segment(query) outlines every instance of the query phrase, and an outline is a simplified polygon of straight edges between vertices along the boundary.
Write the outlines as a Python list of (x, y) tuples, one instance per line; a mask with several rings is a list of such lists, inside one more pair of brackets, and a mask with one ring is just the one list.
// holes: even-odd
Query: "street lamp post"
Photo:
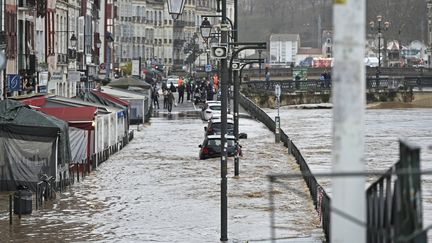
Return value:
[(110, 32), (107, 32), (105, 37), (106, 43), (106, 75), (106, 79), (109, 79), (110, 75), (110, 56), (113, 43), (114, 40)]
[(178, 18), (182, 13), (184, 8), (185, 2), (185, 0), (167, 0), (168, 9), (168, 13), (172, 16), (173, 20), (179, 19)]
[(375, 22), (371, 20), (369, 24), (372, 31), (377, 31), (378, 41), (378, 64), (376, 72), (376, 77), (377, 87), (378, 89), (379, 83), (380, 72), (381, 62), (381, 44), (382, 32), (388, 30), (390, 24), (388, 21), (384, 22), (384, 26), (382, 26), (382, 21), (383, 23), (382, 17), (383, 16), (379, 15), (375, 18), (377, 19), (376, 24), (377, 22), (377, 26), (375, 26)]
[[(202, 37), (205, 42), (206, 46), (206, 67), (207, 68), (209, 64), (209, 51), (207, 51), (208, 49), (208, 39), (210, 38), (212, 30), (212, 26), (211, 24), (206, 17), (205, 17), (201, 24), (200, 28), (200, 32)], [(207, 80), (209, 79), (209, 72), (206, 68), (206, 74)]]

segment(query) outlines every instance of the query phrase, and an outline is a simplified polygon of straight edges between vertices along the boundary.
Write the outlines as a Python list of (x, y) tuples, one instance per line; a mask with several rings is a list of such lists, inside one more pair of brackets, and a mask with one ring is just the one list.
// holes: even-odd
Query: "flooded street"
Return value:
[[(365, 133), (365, 157), (367, 170), (386, 170), (399, 159), (399, 139), (403, 138), (421, 147), (420, 155), (422, 169), (432, 169), (432, 109), (367, 109), (365, 119), (366, 124)], [(301, 150), (303, 156), (313, 172), (331, 172), (332, 117), (332, 109), (290, 109), (287, 107), (280, 108), (281, 127)], [(424, 228), (432, 224), (432, 176), (428, 175), (422, 175), (422, 180)], [(331, 186), (328, 178), (317, 178), (320, 183), (331, 193)], [(264, 109), (272, 118), (277, 114), (277, 110), (271, 109)], [(432, 232), (429, 230), (429, 239), (432, 239)], [(375, 178), (369, 178), (368, 183), (377, 179)]]
[[(198, 160), (198, 146), (203, 140), (205, 123), (196, 117), (179, 116), (175, 114), (151, 118), (151, 124), (135, 132), (135, 139), (121, 151), (111, 157), (82, 182), (77, 183), (42, 210), (33, 212), (31, 216), (24, 216), (20, 222), (15, 218), (14, 226), (9, 226), (7, 210), (7, 198), (5, 194), (1, 195), (0, 233), (4, 242), (87, 242), (219, 242), (220, 234), (220, 159)], [(240, 131), (248, 134), (248, 138), (240, 141), (243, 148), (243, 156), (240, 161), (240, 178), (233, 178), (233, 158), (228, 159), (228, 237), (231, 242), (252, 242), (270, 238), (270, 218), (267, 174), (300, 171), (282, 145), (274, 145), (274, 135), (261, 124), (253, 120), (241, 118)], [(318, 218), (311, 201), (283, 187), (278, 187), (274, 189), (276, 209), (277, 237), (307, 238), (309, 242), (321, 242), (323, 235)], [(298, 190), (308, 193), (302, 178), (287, 182), (287, 186), (295, 186)]]

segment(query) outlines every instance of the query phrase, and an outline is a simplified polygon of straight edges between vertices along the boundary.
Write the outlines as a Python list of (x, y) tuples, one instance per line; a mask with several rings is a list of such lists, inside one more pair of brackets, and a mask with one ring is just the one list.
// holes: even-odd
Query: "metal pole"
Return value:
[[(236, 145), (238, 148), (239, 144), (239, 103), (238, 101), (240, 93), (240, 89), (238, 75), (238, 70), (234, 70), (233, 72), (234, 92), (233, 98), (234, 114), (234, 132)], [(237, 19), (238, 15), (238, 0), (234, 0), (234, 13), (233, 38), (234, 42), (238, 42), (238, 23)], [(239, 163), (240, 161), (238, 153), (236, 153), (234, 159), (234, 174), (235, 176), (239, 176)]]
[[(228, 234), (227, 236), (228, 226), (227, 203), (228, 203), (227, 196), (227, 143), (226, 139), (227, 127), (227, 110), (228, 88), (229, 82), (228, 78), (227, 61), (226, 57), (220, 60), (221, 69), (221, 119), (222, 120), (221, 127), (221, 190), (221, 234), (220, 241), (228, 241)], [(226, 27), (227, 22), (226, 17), (227, 17), (226, 0), (222, 0), (222, 25), (224, 26), (221, 30), (221, 45), (223, 46), (227, 44), (228, 40), (228, 33)]]
[[(335, 1), (333, 12), (334, 16), (333, 22), (335, 27), (334, 32), (334, 58), (332, 94), (333, 100), (333, 146), (332, 157), (334, 173), (342, 173), (348, 171), (363, 173), (365, 169), (364, 160), (364, 126), (365, 100), (365, 67), (364, 63), (365, 43), (365, 25), (366, 7), (365, 1), (351, 0)], [(332, 195), (331, 208), (336, 210), (331, 210), (330, 242), (335, 243), (366, 243), (366, 230), (364, 226), (350, 219), (347, 215), (361, 222), (366, 222), (366, 199), (364, 191), (365, 187), (365, 177), (360, 176), (344, 178), (332, 177)]]
[(11, 226), (13, 222), (12, 215), (12, 209), (13, 205), (12, 202), (13, 198), (12, 200), (12, 194), (10, 194), (9, 197), (9, 222)]
[(106, 40), (105, 44), (106, 42), (106, 61), (107, 59), (106, 64), (106, 79), (109, 79), (110, 67), (110, 50), (109, 45)]
[(377, 83), (380, 75), (381, 58), (381, 47), (380, 49), (381, 45), (381, 21), (378, 21), (378, 64), (376, 76), (377, 80)]

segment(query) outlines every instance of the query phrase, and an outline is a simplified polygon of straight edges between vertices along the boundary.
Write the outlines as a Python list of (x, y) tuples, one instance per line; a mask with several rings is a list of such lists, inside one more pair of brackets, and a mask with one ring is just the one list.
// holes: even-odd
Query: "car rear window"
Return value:
[(221, 110), (221, 106), (217, 105), (211, 105), (208, 107), (212, 110), (219, 110), (220, 111)]

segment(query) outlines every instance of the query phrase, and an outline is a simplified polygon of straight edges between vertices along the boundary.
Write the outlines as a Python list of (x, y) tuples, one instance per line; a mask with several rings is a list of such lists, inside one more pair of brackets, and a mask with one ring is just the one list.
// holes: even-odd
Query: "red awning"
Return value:
[(42, 96), (36, 96), (27, 98), (19, 99), (18, 101), (24, 104), (34, 106), (41, 107), (45, 105), (46, 100), (44, 95)]
[(123, 106), (129, 106), (129, 102), (125, 101), (111, 95), (98, 91), (90, 91), (93, 93), (98, 96), (109, 100), (115, 103), (119, 104)]
[(97, 107), (91, 107), (84, 106), (82, 107), (58, 107), (40, 108), (36, 109), (44, 113), (55, 117), (68, 122), (70, 126), (82, 129), (86, 129), (88, 130), (93, 129), (92, 123), (93, 123), (95, 115), (97, 111)]

